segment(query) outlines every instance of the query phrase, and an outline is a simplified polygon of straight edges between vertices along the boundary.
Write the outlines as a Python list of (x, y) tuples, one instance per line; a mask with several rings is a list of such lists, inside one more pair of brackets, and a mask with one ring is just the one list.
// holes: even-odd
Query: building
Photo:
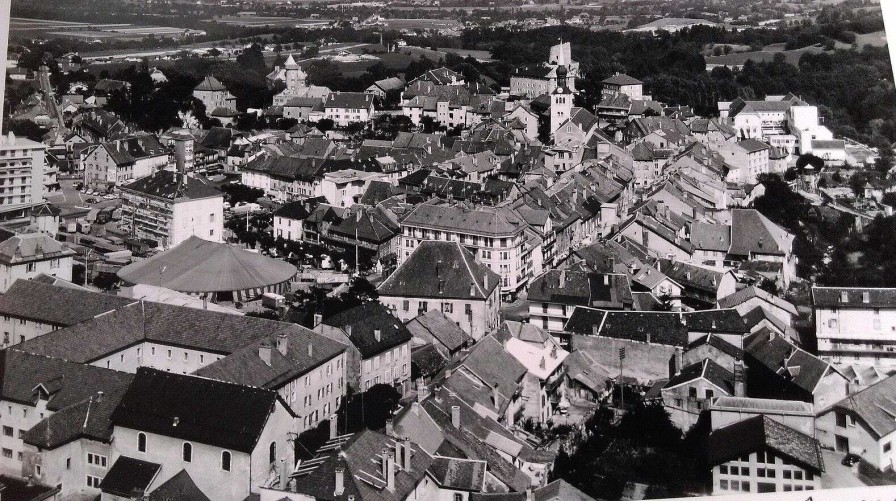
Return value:
[(349, 346), (346, 364), (346, 376), (348, 384), (356, 391), (365, 391), (376, 384), (386, 384), (401, 388), (403, 393), (410, 389), (411, 359), (411, 334), (401, 321), (392, 316), (387, 308), (377, 303), (366, 304), (343, 311), (325, 319), (314, 327), (315, 332)]
[(0, 136), (0, 187), (0, 211), (7, 212), (28, 209), (44, 201), (44, 174), (47, 169), (45, 145), (25, 138), (18, 138), (11, 132), (4, 136)]
[(633, 306), (632, 293), (627, 277), (622, 274), (606, 274), (567, 270), (549, 270), (533, 279), (528, 289), (528, 307), (530, 322), (556, 335), (562, 332), (566, 323), (576, 306), (585, 306), (607, 310), (631, 310)]
[(148, 134), (138, 134), (125, 138), (101, 143), (88, 152), (81, 160), (84, 171), (84, 179), (85, 185), (93, 189), (105, 192), (113, 187), (125, 184), (131, 180), (143, 178), (168, 165), (169, 161), (169, 151), (161, 145), (155, 136)]
[(639, 80), (624, 74), (616, 73), (615, 75), (605, 79), (602, 82), (602, 99), (611, 99), (621, 95), (625, 95), (631, 100), (640, 100), (645, 98), (643, 92), (643, 82)]
[(226, 86), (213, 76), (208, 76), (199, 83), (193, 92), (193, 96), (204, 104), (208, 115), (210, 115), (216, 110), (220, 108), (236, 110), (236, 98), (228, 90)]
[(295, 415), (275, 391), (141, 367), (110, 417), (115, 443), (109, 469), (99, 483), (104, 499), (139, 499), (184, 470), (210, 499), (240, 501), (263, 487), (285, 487), (295, 462), (290, 434), (295, 433)]
[(440, 311), (476, 341), (498, 326), (500, 305), (499, 276), (486, 266), (476, 261), (473, 255), (457, 242), (433, 241), (423, 241), (378, 288), (379, 298), (401, 321), (407, 322), (431, 309)]
[(770, 172), (769, 156), (772, 148), (767, 144), (757, 139), (748, 138), (734, 143), (721, 143), (716, 145), (718, 153), (722, 156), (729, 169), (726, 179), (730, 183), (751, 185), (757, 183), (759, 175)]
[(380, 99), (385, 100), (389, 96), (398, 96), (406, 84), (401, 78), (395, 77), (391, 77), (386, 79), (378, 80), (375, 82), (365, 90), (365, 93), (371, 94)]
[(685, 433), (698, 421), (701, 414), (708, 409), (714, 398), (734, 395), (736, 385), (735, 374), (710, 359), (706, 359), (683, 368), (671, 377), (661, 390), (663, 405), (675, 425)]
[(550, 47), (548, 62), (544, 64), (528, 67), (518, 68), (511, 74), (510, 83), (510, 94), (516, 96), (522, 96), (530, 99), (552, 93), (558, 85), (558, 71), (561, 67), (565, 69), (569, 80), (566, 85), (575, 92), (575, 78), (580, 77), (579, 63), (574, 61), (571, 56), (571, 45), (568, 41)]
[(824, 469), (820, 445), (816, 439), (762, 414), (715, 430), (710, 434), (707, 447), (709, 464), (712, 469), (712, 494), (735, 493), (762, 493), (813, 490), (820, 488), (820, 476)]
[(310, 206), (308, 202), (298, 201), (285, 203), (273, 213), (274, 237), (294, 241), (300, 241), (304, 239), (304, 222), (310, 214)]
[(876, 288), (859, 288), (813, 287), (812, 294), (819, 356), (824, 360), (835, 363), (852, 363), (885, 367), (896, 367), (896, 289)]
[(284, 118), (293, 118), (293, 116), (286, 116), (286, 109), (288, 104), (295, 99), (309, 99), (313, 100), (317, 103), (321, 103), (330, 94), (330, 90), (325, 87), (313, 85), (308, 85), (306, 81), (307, 75), (304, 71), (290, 54), (284, 64), (283, 74), (286, 87), (285, 89), (273, 97), (273, 106), (284, 106)]
[(345, 127), (352, 123), (368, 123), (374, 112), (374, 108), (373, 95), (364, 93), (342, 92), (329, 94), (324, 104), (324, 118), (332, 120), (335, 125), (341, 127)]
[(462, 205), (444, 205), (433, 203), (421, 203), (410, 211), (401, 222), (401, 242), (399, 246), (398, 260), (399, 264), (410, 257), (411, 253), (424, 240), (456, 241), (473, 255), (477, 261), (486, 265), (500, 277), (500, 292), (502, 301), (512, 301), (526, 286), (534, 272), (535, 253), (540, 254), (540, 244), (528, 233), (525, 221), (514, 211), (505, 207), (496, 208), (482, 207), (473, 209)]
[(896, 403), (892, 397), (896, 392), (896, 376), (891, 376), (845, 398), (826, 410), (818, 414), (816, 422), (816, 436), (823, 446), (842, 452), (855, 454), (882, 471), (896, 469), (896, 418)]
[(51, 276), (70, 281), (72, 277), (72, 270), (75, 253), (71, 248), (43, 233), (12, 234), (4, 230), (0, 230), (0, 238), (5, 238), (0, 244), (0, 293), (5, 293), (18, 279), (29, 280), (41, 274)]
[(121, 187), (122, 213), (121, 226), (133, 237), (147, 239), (156, 242), (157, 246), (164, 249), (174, 247), (192, 237), (196, 237), (215, 242), (222, 242), (224, 230), (223, 193), (195, 177), (177, 172), (169, 171), (159, 171), (154, 174), (135, 181)]

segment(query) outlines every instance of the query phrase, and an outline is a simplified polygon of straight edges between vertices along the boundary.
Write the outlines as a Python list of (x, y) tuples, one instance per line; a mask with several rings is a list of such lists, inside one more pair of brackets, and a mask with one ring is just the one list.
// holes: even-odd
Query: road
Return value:
[(59, 126), (64, 126), (64, 120), (60, 109), (55, 99), (53, 89), (50, 80), (49, 70), (47, 66), (41, 66), (39, 72), (40, 87), (44, 95), (44, 99), (49, 109), (50, 115), (55, 117)]
[(851, 467), (843, 466), (842, 461), (845, 457), (845, 453), (840, 453), (826, 449), (822, 449), (825, 471), (821, 478), (821, 488), (863, 487), (866, 485), (856, 476)]

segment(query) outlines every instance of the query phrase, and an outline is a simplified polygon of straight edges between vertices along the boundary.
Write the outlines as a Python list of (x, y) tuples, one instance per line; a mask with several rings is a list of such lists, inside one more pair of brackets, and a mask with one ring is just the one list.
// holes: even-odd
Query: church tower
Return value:
[(285, 81), (287, 90), (293, 92), (300, 88), (305, 86), (305, 81), (306, 75), (295, 60), (291, 54), (284, 64), (285, 72)]
[(550, 117), (550, 129), (552, 134), (566, 121), (571, 117), (572, 106), (573, 102), (573, 94), (567, 83), (567, 70), (565, 66), (559, 66), (557, 69), (557, 87), (551, 92)]

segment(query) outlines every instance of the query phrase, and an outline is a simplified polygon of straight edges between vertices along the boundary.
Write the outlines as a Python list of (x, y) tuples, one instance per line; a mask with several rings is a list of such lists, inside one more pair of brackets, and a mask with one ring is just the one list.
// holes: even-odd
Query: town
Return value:
[[(395, 16), (430, 4), (222, 5), (212, 21), (168, 27), (110, 16), (105, 24), (37, 17), (42, 6), (13, 4), (0, 33), (0, 52), (5, 52), (0, 170), (0, 495), (2, 501), (618, 500), (737, 495), (744, 499), (884, 499), (896, 486), (896, 260), (890, 245), (896, 235), (896, 96), (879, 3), (854, 0), (747, 9), (729, 0), (708, 13), (685, 7), (606, 5), (601, 10), (447, 11), (441, 19)], [(138, 6), (114, 3), (158, 20), (216, 11), (213, 5)]]

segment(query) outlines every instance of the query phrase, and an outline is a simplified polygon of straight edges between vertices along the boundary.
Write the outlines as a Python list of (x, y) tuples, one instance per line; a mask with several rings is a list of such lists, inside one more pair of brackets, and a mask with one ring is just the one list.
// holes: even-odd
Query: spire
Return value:
[(295, 59), (294, 59), (292, 54), (290, 54), (284, 64), (285, 69), (286, 68), (298, 68), (298, 64)]

